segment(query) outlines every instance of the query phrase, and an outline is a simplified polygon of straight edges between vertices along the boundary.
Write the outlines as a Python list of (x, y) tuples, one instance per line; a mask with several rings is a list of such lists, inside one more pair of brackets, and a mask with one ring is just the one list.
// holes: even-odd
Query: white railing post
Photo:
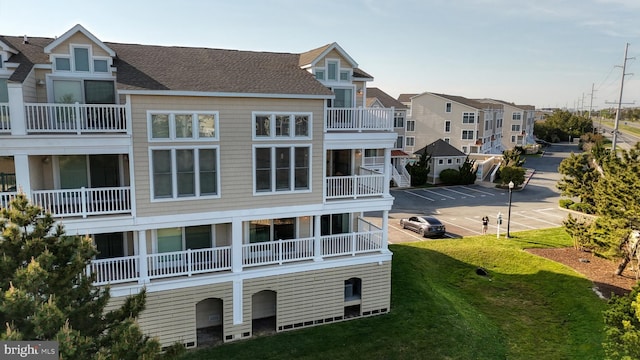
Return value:
[(80, 188), (81, 200), (81, 210), (82, 216), (83, 218), (87, 218), (88, 214), (87, 203), (88, 196), (87, 198), (87, 190), (84, 186)]
[(356, 242), (357, 234), (356, 232), (352, 232), (351, 237), (351, 255), (354, 256), (356, 255)]
[(352, 181), (352, 193), (353, 199), (356, 199), (358, 197), (357, 194), (358, 183), (360, 180), (359, 176), (358, 175), (354, 175)]
[(137, 232), (138, 248), (138, 257), (139, 273), (139, 277), (138, 282), (141, 284), (148, 283), (150, 282), (148, 264), (146, 233), (145, 229)]
[(283, 254), (282, 241), (283, 243), (282, 239), (279, 239), (278, 242), (278, 261), (279, 265), (282, 265), (283, 261), (282, 260)]
[(232, 272), (237, 273), (242, 272), (243, 266), (243, 259), (242, 236), (242, 221), (238, 219), (232, 219), (232, 229), (231, 260)]
[(79, 102), (75, 102), (74, 106), (75, 120), (76, 132), (77, 134), (81, 134), (81, 119), (80, 114), (81, 116), (80, 106)]
[(187, 272), (189, 277), (192, 276), (193, 269), (192, 264), (193, 263), (192, 258), (193, 254), (191, 249), (189, 247), (186, 252), (187, 260), (186, 258), (187, 264)]
[(322, 261), (323, 259), (322, 251), (321, 226), (321, 216), (315, 214), (314, 219), (314, 228), (313, 226), (314, 234), (314, 261)]
[(7, 83), (8, 96), (9, 116), (11, 132), (12, 135), (26, 135), (27, 133), (26, 119), (22, 84), (12, 83)]
[(384, 210), (382, 216), (382, 229), (381, 250), (383, 253), (388, 252), (388, 226), (389, 220), (388, 218), (389, 214), (389, 210)]

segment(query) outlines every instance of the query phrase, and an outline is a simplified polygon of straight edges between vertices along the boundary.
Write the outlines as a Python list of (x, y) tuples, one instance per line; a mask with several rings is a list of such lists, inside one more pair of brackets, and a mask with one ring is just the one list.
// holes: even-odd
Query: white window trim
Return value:
[[(410, 147), (415, 147), (415, 137), (413, 136), (406, 136), (405, 139), (405, 146)], [(411, 141), (408, 140), (411, 139)], [(408, 143), (412, 142), (411, 143), (411, 144)]]
[[(451, 127), (452, 124), (451, 120), (445, 120), (444, 125), (444, 133), (451, 133), (451, 129), (452, 125)], [(447, 121), (449, 124), (449, 130), (447, 130)]]
[[(196, 226), (211, 226), (210, 248), (216, 248), (216, 233), (215, 224), (203, 224), (201, 225), (193, 225)], [(152, 254), (158, 254), (158, 235), (157, 233), (158, 229), (152, 229)], [(190, 226), (172, 226), (171, 228), (181, 228), (182, 248), (181, 252), (186, 250), (186, 227), (192, 227)]]
[[(221, 197), (220, 168), (220, 147), (216, 145), (214, 146), (153, 146), (148, 148), (149, 179), (150, 197), (150, 203), (161, 202), (188, 201), (202, 199), (215, 199)], [(216, 149), (216, 183), (217, 187), (215, 195), (200, 195), (199, 162), (197, 156), (194, 162), (195, 183), (196, 195), (192, 196), (178, 196), (177, 183), (176, 159), (175, 154), (176, 150), (185, 150), (183, 149), (199, 150)], [(172, 197), (168, 198), (154, 198), (153, 155), (153, 150), (168, 150), (171, 152), (172, 192)]]
[(452, 111), (452, 103), (450, 102), (446, 102), (445, 105), (445, 113), (451, 113)]
[[(172, 111), (154, 110), (147, 110), (147, 122), (148, 140), (150, 143), (169, 142), (204, 142), (219, 141), (219, 111), (194, 111), (188, 110), (182, 111), (170, 110)], [(183, 115), (188, 114), (192, 114), (192, 128), (193, 134), (191, 138), (176, 138), (175, 127), (175, 114)], [(169, 115), (169, 138), (156, 139), (152, 138), (153, 133), (152, 128), (152, 115)], [(197, 115), (214, 115), (215, 117), (214, 126), (215, 136), (202, 138), (199, 137), (199, 129)]]
[[(463, 112), (462, 115), (462, 124), (475, 124), (477, 121), (478, 116), (477, 115), (475, 112)], [(466, 122), (464, 121), (465, 117), (465, 115), (473, 115), (473, 122)]]
[[(313, 175), (312, 171), (313, 165), (312, 161), (313, 153), (312, 144), (294, 144), (289, 143), (285, 144), (252, 144), (252, 178), (253, 196), (264, 196), (286, 194), (293, 194), (308, 193), (312, 192), (312, 185)], [(304, 148), (304, 147), (308, 148), (309, 158), (308, 169), (308, 182), (309, 186), (308, 189), (295, 190), (295, 153), (291, 158), (291, 164), (289, 177), (291, 181), (290, 190), (285, 191), (281, 190), (276, 190), (276, 169), (275, 148), (289, 148), (290, 150), (294, 148)], [(256, 191), (256, 149), (258, 148), (267, 148), (271, 149), (271, 178), (272, 190), (268, 191)]]
[(450, 144), (450, 140), (452, 140), (448, 137), (444, 137), (443, 140), (444, 141), (449, 144)]
[[(473, 130), (463, 130), (465, 129), (461, 130), (461, 140), (475, 140), (475, 131)], [(472, 135), (472, 138), (465, 138), (464, 135), (465, 132), (469, 133), (469, 131)]]
[[(313, 136), (312, 130), (313, 126), (313, 113), (307, 112), (282, 112), (260, 111), (252, 111), (252, 140), (257, 141), (264, 141), (283, 140), (287, 139), (294, 140), (311, 140)], [(276, 131), (276, 124), (275, 117), (281, 115), (290, 115), (289, 127), (290, 125), (289, 136), (276, 136), (275, 129)], [(269, 130), (270, 136), (256, 136), (256, 116), (269, 116), (270, 118)], [(295, 136), (295, 116), (308, 116), (308, 136)]]
[[(408, 132), (415, 132), (415, 120), (412, 120), (406, 119), (405, 124), (405, 130)], [(409, 130), (409, 125), (408, 127), (409, 122), (413, 123), (413, 129), (411, 130)]]

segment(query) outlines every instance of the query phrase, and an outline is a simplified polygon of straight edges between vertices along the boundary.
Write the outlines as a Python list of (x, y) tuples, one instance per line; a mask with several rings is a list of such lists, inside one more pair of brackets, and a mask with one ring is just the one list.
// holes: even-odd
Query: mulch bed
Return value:
[(612, 293), (620, 296), (628, 294), (637, 282), (635, 270), (632, 269), (630, 263), (621, 276), (614, 275), (615, 270), (617, 269), (618, 263), (613, 261), (598, 257), (589, 252), (584, 251), (573, 248), (553, 248), (551, 249), (527, 249), (528, 252), (560, 263), (572, 268), (583, 275), (594, 283), (594, 287), (604, 298), (610, 298)]

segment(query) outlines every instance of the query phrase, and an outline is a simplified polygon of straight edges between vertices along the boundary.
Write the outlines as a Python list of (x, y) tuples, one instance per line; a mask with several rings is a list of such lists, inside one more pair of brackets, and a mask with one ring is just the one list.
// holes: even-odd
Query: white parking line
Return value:
[[(423, 191), (432, 193), (438, 196), (442, 196), (446, 198), (452, 199), (456, 199), (453, 197), (442, 194), (439, 193), (431, 190), (423, 189), (422, 189)], [(446, 199), (441, 199), (444, 200)]]
[(566, 218), (566, 215), (559, 215), (555, 213), (547, 213), (549, 212), (556, 211), (559, 209), (550, 208), (546, 208), (548, 209), (539, 209), (535, 210), (536, 212), (544, 214), (546, 216), (554, 217), (558, 218), (562, 218), (562, 219)]
[(491, 193), (475, 189), (476, 188), (466, 187), (462, 187), (465, 189), (478, 192), (484, 194), (492, 196), (496, 196), (495, 195), (494, 193)]
[(445, 190), (456, 193), (466, 196), (468, 196), (474, 198), (475, 198), (475, 196), (465, 193), (454, 190), (447, 188), (442, 188)]
[(435, 200), (428, 197), (417, 194), (412, 192), (408, 190), (405, 190), (405, 192), (418, 197), (423, 198), (430, 201), (435, 201)]
[(525, 215), (525, 212), (518, 212), (517, 214), (520, 216), (540, 222), (556, 226), (558, 226), (561, 224), (554, 223), (549, 221), (543, 220), (537, 217), (529, 216)]
[(414, 234), (411, 230), (405, 229), (402, 228), (402, 227), (395, 225), (389, 224), (389, 229), (392, 229), (402, 233), (406, 235), (408, 235), (420, 241), (424, 241), (424, 237), (422, 237), (415, 235)]
[(481, 234), (482, 233), (475, 230), (470, 229), (457, 224), (458, 223), (448, 222), (441, 219), (443, 218), (439, 218), (440, 221), (446, 224), (452, 225), (459, 228), (472, 232), (477, 234)]

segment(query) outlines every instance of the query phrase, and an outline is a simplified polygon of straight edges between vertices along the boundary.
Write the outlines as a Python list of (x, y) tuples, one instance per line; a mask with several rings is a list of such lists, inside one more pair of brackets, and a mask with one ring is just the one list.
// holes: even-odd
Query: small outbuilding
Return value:
[(465, 162), (467, 155), (453, 146), (441, 139), (438, 139), (430, 144), (414, 152), (414, 155), (421, 156), (426, 151), (431, 157), (428, 164), (430, 170), (426, 181), (431, 184), (436, 184), (440, 183), (439, 176), (440, 172), (445, 169), (453, 169), (458, 170), (461, 165)]

